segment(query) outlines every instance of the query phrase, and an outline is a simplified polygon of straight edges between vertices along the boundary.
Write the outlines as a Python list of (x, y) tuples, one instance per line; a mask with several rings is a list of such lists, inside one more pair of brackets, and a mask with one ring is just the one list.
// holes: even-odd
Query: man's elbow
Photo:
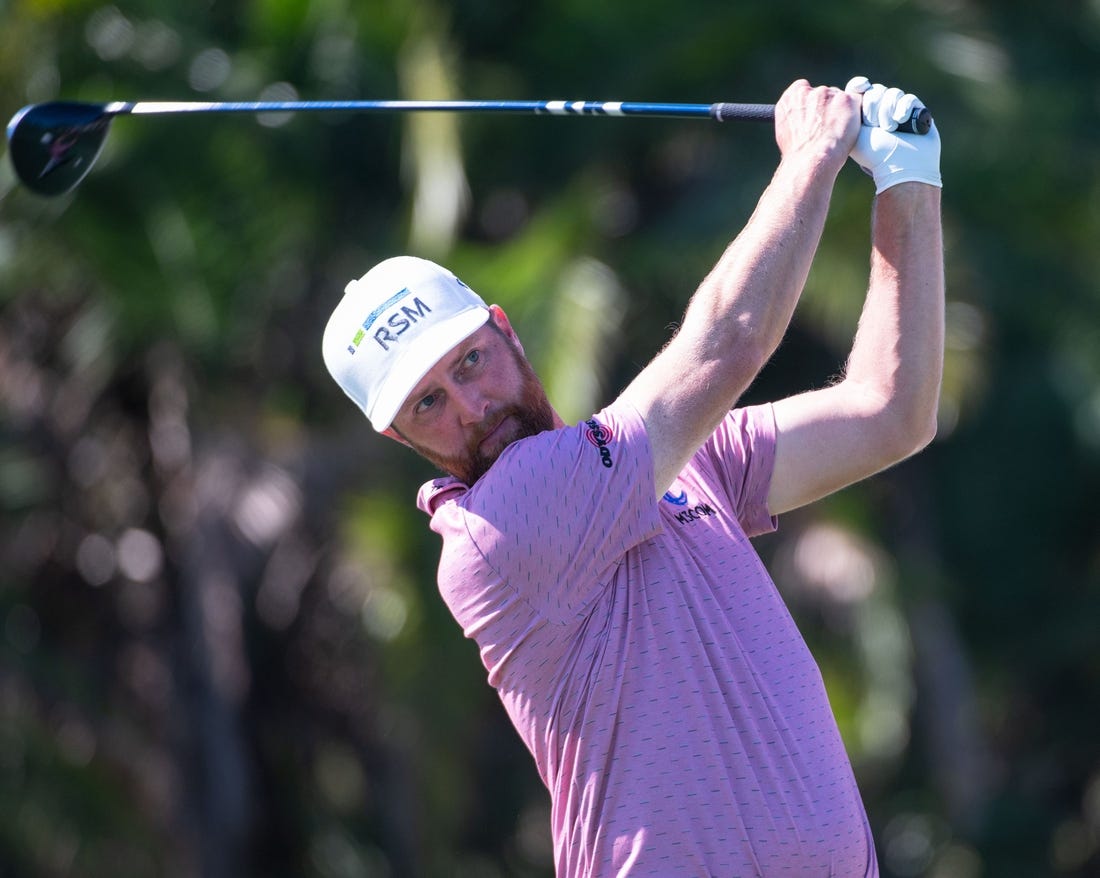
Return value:
[(896, 461), (900, 461), (918, 453), (928, 446), (935, 439), (938, 429), (938, 394), (935, 398), (910, 401), (906, 405), (899, 404), (892, 407), (892, 416), (888, 418), (887, 442)]
[(914, 432), (914, 445), (910, 453), (915, 454), (921, 451), (933, 442), (938, 432), (938, 413), (934, 406), (930, 412), (926, 413), (918, 427)]

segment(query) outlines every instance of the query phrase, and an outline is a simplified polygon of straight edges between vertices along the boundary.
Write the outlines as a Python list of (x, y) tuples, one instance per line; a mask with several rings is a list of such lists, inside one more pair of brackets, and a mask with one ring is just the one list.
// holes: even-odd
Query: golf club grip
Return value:
[(775, 104), (719, 103), (711, 104), (710, 111), (710, 116), (718, 122), (733, 121), (753, 121), (770, 122), (774, 120)]
[[(711, 105), (710, 112), (711, 117), (718, 121), (759, 121), (770, 122), (774, 120), (774, 104), (715, 103)], [(929, 132), (932, 122), (931, 112), (926, 107), (916, 107), (906, 121), (898, 125), (897, 132), (923, 135)]]

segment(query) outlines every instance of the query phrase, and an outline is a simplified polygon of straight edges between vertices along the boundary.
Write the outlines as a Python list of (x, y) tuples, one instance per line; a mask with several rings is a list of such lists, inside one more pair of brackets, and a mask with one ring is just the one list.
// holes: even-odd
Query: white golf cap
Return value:
[(359, 279), (350, 282), (329, 320), (323, 336), (323, 355), (328, 370), (345, 393), (363, 411), (376, 431), (384, 432), (417, 384), (445, 354), (487, 322), (490, 313), (485, 302), (450, 271), (425, 259), (401, 255), (379, 263)]

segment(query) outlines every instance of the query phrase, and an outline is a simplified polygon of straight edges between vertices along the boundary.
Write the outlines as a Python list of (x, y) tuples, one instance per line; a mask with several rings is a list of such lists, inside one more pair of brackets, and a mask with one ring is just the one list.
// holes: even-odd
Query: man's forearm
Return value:
[(804, 285), (823, 228), (836, 170), (817, 171), (793, 161), (781, 163), (748, 224), (728, 248), (692, 297), (679, 332), (624, 393), (643, 415), (654, 452), (654, 472), (659, 497), (695, 450), (706, 439), (759, 372), (782, 338)]
[(904, 446), (906, 436), (914, 445), (910, 452), (930, 441), (935, 431), (935, 419), (942, 375), (944, 327), (944, 287), (943, 252), (939, 188), (917, 183), (902, 183), (876, 197), (872, 223), (872, 252), (869, 290), (847, 367), (846, 378), (879, 394), (887, 401), (893, 415), (890, 421)]
[[(683, 330), (702, 340), (704, 357), (708, 360), (727, 363), (728, 374), (723, 376), (731, 392), (731, 404), (773, 353), (786, 330), (804, 285), (821, 237), (838, 168), (813, 163), (809, 158), (797, 157), (781, 163), (746, 226), (727, 249), (695, 293), (685, 315)], [(730, 351), (740, 354), (731, 362)]]
[(859, 130), (859, 104), (851, 95), (798, 80), (789, 87), (776, 105), (776, 138), (783, 158), (747, 225), (727, 249), (692, 297), (679, 332), (623, 393), (623, 398), (633, 404), (644, 419), (652, 453), (658, 497), (710, 434), (760, 370), (781, 339), (802, 290), (822, 232), (835, 178), (847, 160)]

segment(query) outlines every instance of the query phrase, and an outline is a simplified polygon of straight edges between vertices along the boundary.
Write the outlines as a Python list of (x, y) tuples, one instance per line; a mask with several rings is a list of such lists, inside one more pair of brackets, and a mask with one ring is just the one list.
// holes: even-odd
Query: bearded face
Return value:
[[(485, 337), (472, 339), (470, 354), (487, 358), (486, 372), (475, 379), (485, 385), (466, 392), (478, 392), (485, 401), (484, 410), (477, 421), (456, 426), (452, 416), (445, 411), (433, 421), (417, 424), (415, 415), (395, 421), (394, 429), (403, 440), (440, 470), (471, 486), (490, 468), (507, 446), (516, 441), (555, 428), (557, 420), (540, 381), (522, 352), (491, 320), (481, 332)], [(447, 450), (447, 444), (458, 450)], [(428, 389), (433, 386), (429, 378)]]

